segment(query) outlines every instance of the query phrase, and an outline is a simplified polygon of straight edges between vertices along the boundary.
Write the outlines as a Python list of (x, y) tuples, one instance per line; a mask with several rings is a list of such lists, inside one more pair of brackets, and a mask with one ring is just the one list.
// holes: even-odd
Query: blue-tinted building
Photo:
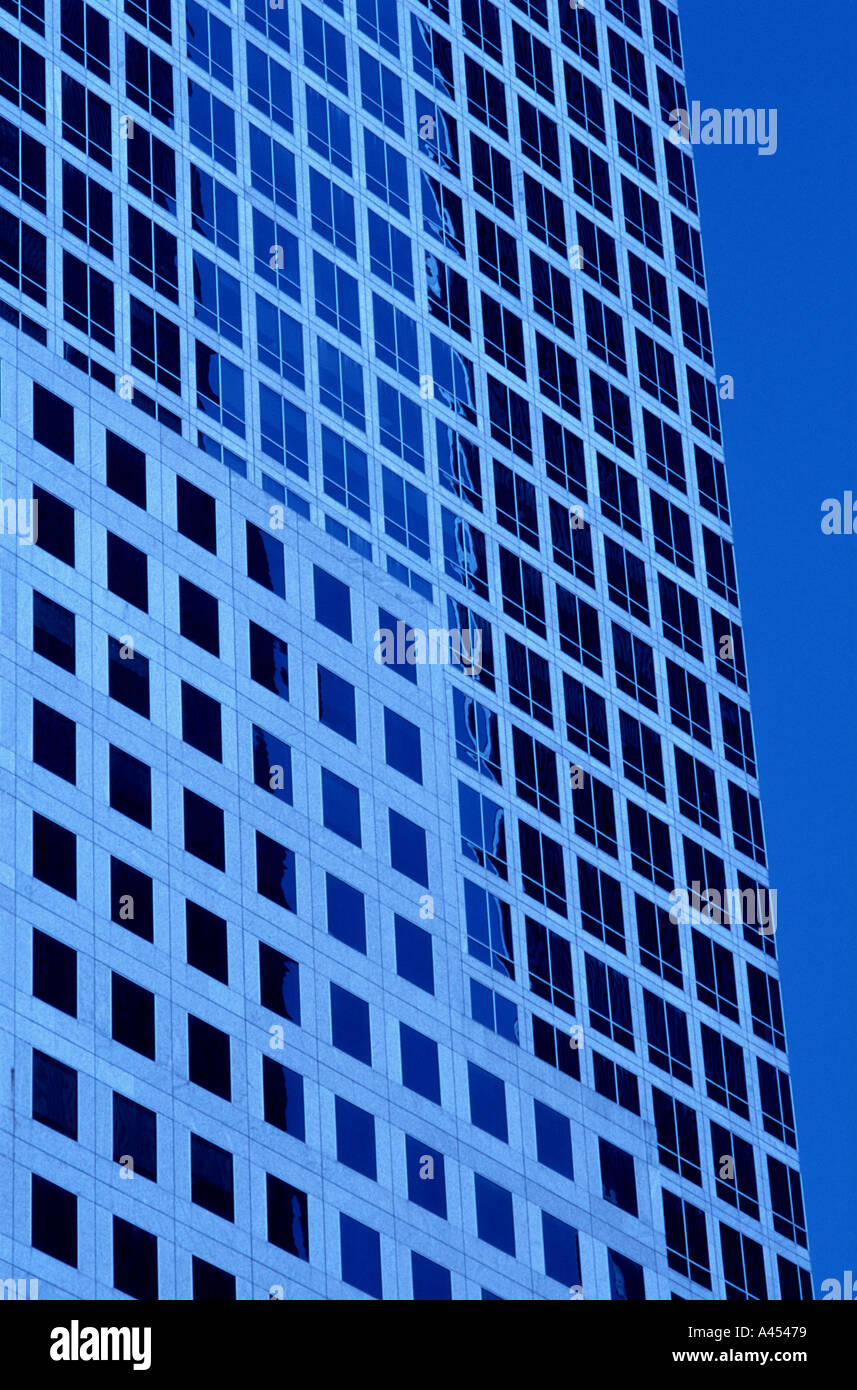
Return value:
[(791, 1099), (691, 150), (675, 141), (670, 112), (686, 106), (677, 12), (661, 0), (234, 0), (0, 1), (0, 308), (2, 908), (0, 1276), (38, 1280), (41, 1298), (794, 1299), (812, 1296)]

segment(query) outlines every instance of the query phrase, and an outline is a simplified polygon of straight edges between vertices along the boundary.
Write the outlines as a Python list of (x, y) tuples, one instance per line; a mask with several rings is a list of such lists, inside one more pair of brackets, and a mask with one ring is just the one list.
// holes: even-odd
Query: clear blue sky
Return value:
[(718, 375), (734, 375), (736, 399), (721, 404), (772, 887), (778, 889), (778, 940), (816, 1295), (823, 1280), (857, 1269), (857, 920), (853, 886), (857, 871), (857, 536), (821, 534), (821, 502), (852, 490), (857, 501), (857, 142), (857, 7), (849, 0), (782, 0), (748, 4), (748, 0), (679, 0), (689, 97), (705, 107), (778, 108), (778, 150), (769, 157), (741, 147), (700, 146), (694, 151)]

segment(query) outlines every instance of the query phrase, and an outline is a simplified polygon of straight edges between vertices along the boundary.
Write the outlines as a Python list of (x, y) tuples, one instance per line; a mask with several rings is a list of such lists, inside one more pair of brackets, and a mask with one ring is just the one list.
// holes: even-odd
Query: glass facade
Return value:
[(0, 456), (4, 528), (0, 548), (0, 784), (3, 1277), (38, 1278), (41, 1297), (119, 1299), (797, 1299), (812, 1296), (733, 548), (693, 164), (669, 114), (686, 106), (677, 10), (661, 0), (123, 0), (0, 0)]

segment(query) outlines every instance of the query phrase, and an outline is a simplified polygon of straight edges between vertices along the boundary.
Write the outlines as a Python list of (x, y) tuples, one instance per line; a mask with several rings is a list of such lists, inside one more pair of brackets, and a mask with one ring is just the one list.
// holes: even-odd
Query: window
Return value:
[(31, 1243), (33, 1247), (75, 1268), (78, 1264), (77, 1245), (77, 1196), (34, 1173), (31, 1184)]
[(545, 1274), (570, 1289), (581, 1287), (581, 1280), (579, 1250), (579, 1239), (577, 1230), (559, 1219), (543, 1211), (542, 1216), (542, 1232), (545, 1262)]
[(555, 752), (528, 733), (513, 725), (513, 746), (514, 752), (517, 796), (556, 821), (560, 821), (560, 809)]
[(655, 712), (658, 710), (653, 653), (652, 648), (614, 622), (612, 628), (614, 662), (617, 688)]
[[(213, 555), (217, 553), (217, 545), (216, 506), (214, 498), (179, 475), (176, 476), (177, 514), (177, 531)], [(248, 555), (250, 544), (249, 539), (250, 525), (248, 521)], [(270, 537), (272, 546), (278, 544)]]
[(562, 1176), (574, 1180), (571, 1136), (571, 1126), (568, 1118), (537, 1099), (533, 1101), (538, 1161)]
[(543, 180), (537, 180), (525, 171), (524, 180), (525, 203), (528, 229), (531, 234), (565, 259), (567, 252), (564, 210), (562, 200), (549, 189), (545, 187)]
[(377, 1171), (374, 1115), (339, 1097), (335, 1096), (336, 1150), (337, 1161), (372, 1180), (377, 1181)]
[(522, 153), (557, 180), (561, 179), (561, 169), (559, 159), (558, 125), (524, 98), (518, 97), (519, 124)]
[(83, 263), (68, 252), (63, 252), (63, 319), (111, 351), (115, 348), (113, 282), (94, 268)]
[(179, 623), (181, 635), (216, 657), (220, 654), (219, 640), (218, 603), (216, 598), (180, 576), (179, 583)]
[[(648, 89), (646, 80), (645, 59), (642, 52), (613, 29), (608, 27), (608, 43), (612, 81), (622, 90), (639, 102), (643, 106), (648, 108)], [(637, 33), (642, 33), (638, 18), (636, 28)], [(615, 11), (617, 7), (615, 3), (611, 8)], [(621, 12), (617, 17), (622, 18)]]
[(567, 916), (566, 887), (562, 848), (558, 842), (519, 819), (519, 840), (521, 863), (522, 886), (525, 894), (563, 916)]
[(453, 73), (452, 48), (450, 41), (424, 21), (412, 14), (411, 19), (411, 31), (414, 72), (444, 95), (454, 100), (455, 96)]
[(190, 1142), (191, 1201), (227, 1221), (234, 1222), (234, 1198), (233, 1155), (226, 1150), (192, 1133)]
[(761, 1058), (757, 1058), (758, 1076), (762, 1111), (763, 1125), (766, 1132), (794, 1148), (796, 1144), (795, 1125), (789, 1076)]
[(172, 68), (163, 58), (151, 51), (137, 39), (126, 33), (125, 47), (126, 95), (136, 104), (171, 128), (173, 124), (173, 95)]
[(721, 1222), (720, 1230), (724, 1277), (727, 1300), (765, 1300), (767, 1296), (763, 1249), (759, 1243)]
[(716, 1193), (719, 1198), (729, 1203), (755, 1220), (759, 1220), (759, 1207), (754, 1155), (751, 1144), (712, 1121), (711, 1126), (711, 1140)]
[(288, 804), (293, 804), (291, 757), (291, 748), (275, 736), (264, 731), (254, 724), (252, 728), (254, 777), (254, 783)]
[(247, 88), (249, 104), (286, 131), (293, 132), (293, 120), (291, 78), (289, 71), (271, 57), (247, 42)]
[(112, 1039), (155, 1061), (155, 997), (150, 991), (113, 971), (111, 988), (112, 1010)]
[(693, 548), (689, 516), (682, 510), (653, 489), (649, 493), (652, 512), (655, 552), (693, 577), (694, 573)]
[(134, 137), (127, 141), (129, 185), (171, 214), (176, 214), (176, 186), (175, 153), (168, 145), (149, 133), (137, 123), (134, 128)]
[(242, 343), (241, 298), (239, 281), (194, 250), (193, 257), (193, 276), (195, 307), (195, 318), (240, 347)]
[(635, 1114), (640, 1115), (640, 1108), (637, 1076), (594, 1050), (593, 1054), (594, 1070), (594, 1083), (597, 1093)]
[(231, 39), (231, 29), (194, 0), (186, 0), (187, 58), (208, 74), (231, 88), (233, 75)]
[(113, 255), (113, 237), (112, 196), (108, 190), (63, 159), (62, 173), (63, 227), (112, 261)]
[(751, 1007), (752, 1026), (754, 1034), (781, 1050), (785, 1051), (785, 1035), (779, 983), (775, 977), (747, 962), (748, 987)]
[(367, 35), (382, 47), (397, 56), (399, 52), (397, 0), (357, 0), (357, 23), (359, 31)]
[(621, 889), (620, 883), (579, 856), (577, 861), (580, 909), (583, 929), (623, 953), (625, 952), (625, 941)]
[(590, 774), (584, 773), (579, 780), (574, 778), (572, 784), (572, 800), (575, 832), (603, 852), (616, 857), (618, 853), (615, 813), (612, 788)]
[(546, 637), (545, 610), (541, 571), (528, 563), (520, 557), (500, 546), (499, 551), (501, 581), (504, 613), (542, 637)]
[[(463, 257), (465, 253), (464, 225), (462, 201), (460, 197), (423, 171), (421, 177), (423, 221), (423, 230), (450, 250)], [(382, 197), (386, 197), (386, 184), (380, 185), (374, 190)], [(402, 190), (406, 197), (405, 173), (402, 169)], [(397, 209), (407, 215), (407, 207)], [(369, 170), (369, 186), (373, 187)]]
[(212, 978), (228, 985), (227, 925), (225, 920), (203, 907), (187, 899), (186, 904), (186, 950), (188, 963)]
[(739, 1045), (705, 1024), (701, 1024), (701, 1032), (707, 1091), (708, 1097), (746, 1119), (749, 1115), (743, 1053)]
[(697, 998), (737, 1024), (739, 1016), (733, 954), (722, 945), (694, 929), (692, 933), (694, 960), (697, 988)]
[(225, 871), (224, 815), (223, 810), (185, 787), (183, 800), (184, 820), (184, 850), (221, 871)]
[(543, 724), (553, 727), (549, 667), (546, 660), (513, 639), (506, 636), (506, 651), (510, 699), (512, 704)]
[(759, 799), (749, 793), (746, 789), (729, 781), (729, 794), (734, 848), (758, 862), (763, 868), (766, 864), (766, 857)]
[(566, 723), (566, 736), (568, 741), (602, 763), (609, 764), (609, 739), (605, 698), (563, 671), (563, 683)]
[(33, 595), (33, 651), (67, 671), (75, 674), (75, 614), (34, 590)]
[(110, 886), (111, 908), (111, 920), (151, 943), (154, 939), (153, 887), (151, 877), (111, 855), (111, 881)]
[(512, 1194), (507, 1190), (476, 1173), (474, 1179), (478, 1238), (515, 1258), (516, 1253)]
[(402, 99), (401, 80), (394, 71), (368, 54), (363, 49), (359, 49), (359, 57), (362, 105), (365, 110), (400, 136), (405, 136), (404, 113)]
[(600, 676), (602, 672), (602, 658), (600, 632), (597, 610), (557, 583), (556, 589), (558, 625), (561, 651)]
[(701, 662), (703, 658), (698, 602), (692, 593), (658, 573), (658, 584), (664, 637)]
[(686, 1015), (674, 1005), (644, 989), (643, 993), (649, 1061), (678, 1080), (689, 1086), (693, 1085), (688, 1029)]
[(594, 372), (590, 371), (590, 390), (595, 429), (600, 436), (627, 454), (633, 455), (634, 445), (629, 399), (627, 395)]
[(245, 428), (243, 370), (198, 339), (195, 345), (197, 408), (213, 420), (244, 438)]
[[(429, 994), (434, 994), (433, 951), (431, 933), (395, 914), (395, 931), (397, 972), (400, 977), (407, 980)], [(493, 903), (499, 901), (487, 895)]]
[(571, 147), (573, 186), (576, 195), (588, 203), (607, 218), (612, 220), (612, 205), (609, 168), (607, 162), (576, 136), (570, 135)]
[(498, 992), (483, 985), (472, 977), (470, 981), (471, 1009), (472, 1018), (486, 1028), (514, 1044), (519, 1045), (518, 1005)]
[(705, 683), (668, 659), (666, 663), (671, 717), (672, 724), (710, 747), (711, 739), (706, 688)]
[(472, 1062), (468, 1062), (468, 1072), (470, 1111), (470, 1119), (472, 1124), (508, 1144), (508, 1126), (506, 1112), (505, 1086), (502, 1080)]
[(189, 1013), (188, 1018), (188, 1079), (193, 1083), (228, 1101), (231, 1100), (231, 1084), (230, 1039), (228, 1034)]
[[(44, 124), (45, 120), (45, 60), (40, 54), (4, 30), (0, 32), (0, 95)], [(106, 29), (107, 21), (103, 20)]]
[(300, 975), (298, 963), (260, 940), (259, 952), (260, 1003), (263, 1008), (300, 1026), (301, 1020), (300, 991)]
[(173, 235), (129, 205), (128, 214), (129, 242), (129, 269), (134, 276), (173, 302), (178, 303), (177, 241)]
[(113, 1096), (113, 1159), (135, 1175), (142, 1175), (153, 1182), (157, 1182), (157, 1116), (155, 1112), (114, 1091)]
[(619, 1148), (605, 1139), (599, 1138), (599, 1148), (602, 1188), (602, 1195), (604, 1200), (634, 1216), (638, 1215), (634, 1162), (632, 1155)]
[(402, 1076), (402, 1085), (436, 1104), (441, 1105), (441, 1093), (437, 1043), (403, 1023), (400, 1023), (400, 1041)]
[(372, 1066), (369, 1004), (364, 1000), (332, 982), (330, 988), (331, 1018), (331, 1039), (334, 1046), (369, 1066)]
[(526, 933), (530, 989), (537, 997), (547, 1000), (563, 1012), (574, 1015), (575, 1009), (573, 975), (569, 941), (526, 916)]
[(469, 113), (484, 124), (494, 133), (504, 139), (508, 138), (508, 128), (505, 89), (501, 79), (477, 63), (469, 54), (464, 54), (468, 109)]
[(604, 542), (608, 595), (611, 601), (645, 624), (649, 624), (649, 614), (645, 568), (644, 562), (605, 535)]
[(673, 883), (673, 875), (669, 828), (667, 824), (629, 800), (627, 806), (632, 865), (636, 872), (649, 879), (659, 886), (671, 890)]
[(666, 801), (666, 794), (660, 738), (656, 732), (623, 710), (619, 710), (624, 776), (662, 801)]
[[(297, 214), (295, 161), (293, 154), (278, 142), (265, 134), (251, 123), (249, 127), (250, 137), (250, 162), (251, 186), (292, 216)], [(262, 254), (270, 269), (272, 256), (277, 261), (277, 268), (289, 269), (292, 283), (299, 287), (299, 272), (295, 264), (288, 233), (280, 241), (275, 243), (273, 249), (262, 247)], [(311, 206), (313, 210), (313, 225), (317, 226), (320, 219), (317, 213), (317, 199), (316, 182), (314, 177), (311, 181)], [(283, 247), (282, 268), (279, 264), (281, 258), (277, 250), (277, 244)], [(287, 247), (289, 251), (289, 267), (285, 262)], [(330, 233), (322, 231), (330, 239)], [(351, 230), (353, 238), (353, 215)]]
[(636, 333), (637, 354), (640, 384), (643, 390), (654, 397), (662, 404), (678, 413), (678, 397), (674, 358), (671, 352), (637, 328)]
[(109, 776), (110, 792), (109, 803), (112, 808), (147, 828), (152, 828), (151, 768), (138, 759), (111, 744), (109, 758)]
[(668, 912), (640, 895), (635, 893), (635, 908), (638, 940), (641, 964), (666, 981), (682, 989), (683, 983), (681, 953), (677, 926)]
[(576, 1080), (580, 1081), (580, 1051), (581, 1043), (579, 1031), (575, 1030), (569, 1033), (563, 1027), (557, 1027), (533, 1014), (532, 1019), (533, 1049), (535, 1056), (560, 1072)]
[(34, 1119), (59, 1133), (76, 1141), (78, 1137), (78, 1094), (77, 1073), (74, 1069), (34, 1048), (32, 1055), (32, 1114)]
[(347, 69), (344, 34), (305, 6), (302, 6), (302, 24), (304, 59), (306, 66), (331, 85), (347, 95), (348, 89)]
[(726, 601), (736, 606), (738, 602), (737, 584), (732, 543), (703, 525), (702, 531), (708, 588)]
[(781, 1235), (805, 1248), (807, 1244), (806, 1225), (799, 1172), (768, 1154), (767, 1161), (774, 1229)]
[(284, 1066), (267, 1055), (263, 1055), (262, 1064), (264, 1118), (267, 1123), (301, 1141), (305, 1141), (305, 1116), (303, 1079), (299, 1074)]
[(130, 317), (131, 365), (139, 368), (156, 382), (177, 394), (181, 394), (180, 359), (180, 337), (178, 327), (168, 318), (139, 301), (132, 295), (130, 299)]
[(266, 1174), (267, 1220), (267, 1238), (271, 1244), (302, 1260), (309, 1261), (309, 1235), (307, 1205), (307, 1197), (304, 1192), (270, 1174)]
[(278, 842), (257, 831), (256, 836), (256, 886), (259, 894), (283, 909), (293, 912), (297, 912), (295, 862), (293, 852)]
[(376, 1299), (382, 1299), (382, 1282), (380, 1236), (377, 1232), (343, 1213), (340, 1213), (340, 1239), (341, 1275), (343, 1282)]
[(423, 1300), (436, 1301), (452, 1299), (450, 1271), (413, 1251), (411, 1257), (412, 1266), (413, 1300)]
[(45, 147), (31, 135), (19, 129), (11, 122), (0, 116), (0, 153), (2, 157), (2, 168), (0, 172), (0, 185), (36, 208), (40, 212), (46, 212), (46, 164)]
[(553, 105), (554, 97), (550, 48), (538, 39), (528, 30), (512, 22), (516, 76), (549, 103)]
[(624, 334), (621, 316), (597, 298), (584, 290), (584, 304), (588, 350), (619, 372), (627, 374)]
[(659, 1163), (690, 1181), (702, 1186), (701, 1166), (696, 1114), (694, 1110), (675, 1096), (664, 1092), (652, 1086), (653, 1110), (657, 1135)]
[[(191, 162), (190, 169), (191, 209), (191, 224), (194, 230), (228, 254), (237, 258), (239, 251), (237, 204), (236, 195), (217, 180)], [(261, 215), (254, 208), (254, 229)], [(266, 249), (265, 264), (272, 253)], [(272, 235), (268, 240), (268, 244), (278, 240)]]
[(505, 879), (508, 875), (505, 833), (505, 816), (501, 807), (459, 781), (459, 817), (462, 854), (489, 871)]
[(31, 530), (32, 539), (48, 554), (73, 568), (75, 564), (75, 513), (73, 507), (34, 483), (33, 488), (33, 508)]
[(711, 1277), (704, 1211), (663, 1189), (663, 1204), (668, 1266), (680, 1274), (707, 1288), (711, 1289)]
[(232, 172), (236, 172), (235, 119), (233, 109), (188, 77), (188, 108), (191, 144)]
[(359, 847), (362, 843), (361, 833), (360, 800), (358, 788), (323, 767), (321, 773), (323, 824), (327, 828)]
[(713, 769), (676, 746), (674, 752), (680, 812), (716, 837), (720, 836), (720, 829), (715, 776)]

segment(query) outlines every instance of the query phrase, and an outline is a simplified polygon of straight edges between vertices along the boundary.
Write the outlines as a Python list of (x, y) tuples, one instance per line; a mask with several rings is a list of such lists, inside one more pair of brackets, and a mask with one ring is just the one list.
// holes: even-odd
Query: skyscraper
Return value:
[(4, 1277), (38, 1279), (42, 1298), (808, 1299), (808, 1259), (735, 569), (692, 158), (671, 113), (686, 108), (677, 11), (663, 0), (235, 0), (0, 2), (2, 585), (2, 1193)]

